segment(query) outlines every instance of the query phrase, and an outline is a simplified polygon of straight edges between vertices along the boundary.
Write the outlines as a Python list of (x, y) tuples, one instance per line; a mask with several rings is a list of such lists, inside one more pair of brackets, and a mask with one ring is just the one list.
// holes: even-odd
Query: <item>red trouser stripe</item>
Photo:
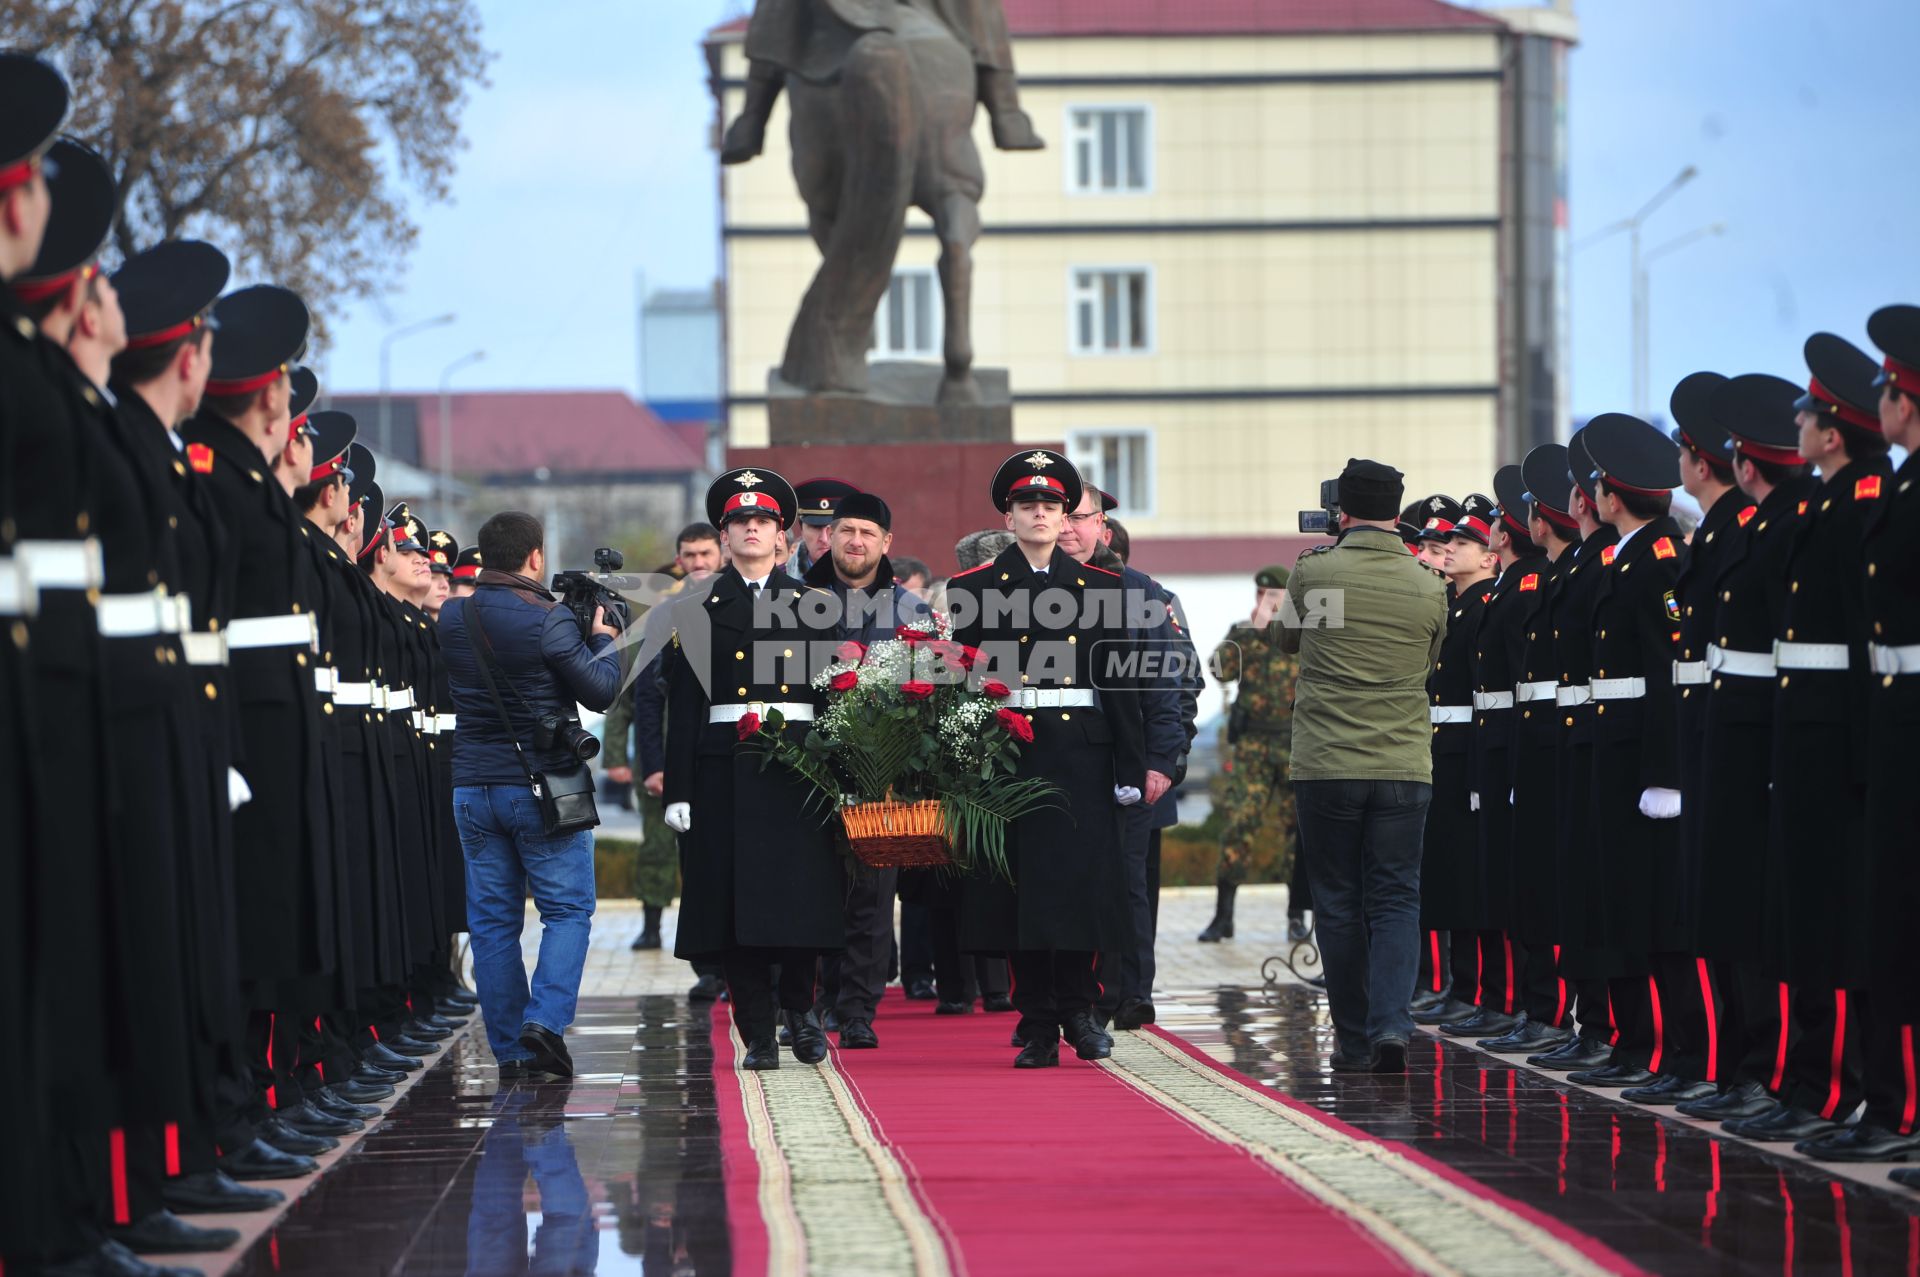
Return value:
[(1515, 990), (1513, 950), (1510, 936), (1503, 932), (1502, 939), (1505, 962), (1505, 997), (1503, 1012), (1509, 1015), (1514, 1014)]
[(1482, 993), (1485, 965), (1484, 943), (1481, 938), (1476, 938), (1475, 944), (1476, 956), (1476, 970), (1474, 982), (1474, 990), (1473, 1005), (1478, 1006), (1482, 1005)]
[(1901, 1025), (1901, 1043), (1905, 1098), (1899, 1134), (1904, 1135), (1912, 1134), (1915, 1128), (1917, 1098), (1915, 1056), (1912, 1024)]
[(126, 1225), (131, 1224), (126, 1161), (125, 1134), (123, 1129), (115, 1128), (110, 1131), (110, 1166), (113, 1217), (115, 1224)]
[(1790, 1028), (1790, 1010), (1791, 998), (1789, 986), (1783, 982), (1778, 986), (1779, 1002), (1779, 1034), (1774, 1071), (1769, 1088), (1777, 1096), (1783, 1086), (1787, 1060)]
[[(266, 1064), (271, 1077), (273, 1066), (273, 1042), (277, 1024), (277, 1015), (270, 1012), (266, 1051)], [(277, 1109), (276, 1088), (270, 1084), (266, 1093), (266, 1099), (270, 1110)]]
[(1664, 1048), (1664, 1031), (1661, 1001), (1657, 980), (1651, 974), (1648, 978), (1653, 1029), (1653, 1048), (1648, 1067), (1649, 1071), (1659, 1074)]
[(1444, 987), (1443, 980), (1440, 940), (1438, 930), (1429, 932), (1432, 959), (1431, 963), (1433, 984), (1433, 992), (1438, 993), (1442, 992)]
[(1612, 1046), (1617, 1044), (1619, 1037), (1619, 1030), (1611, 998), (1610, 987), (1607, 994), (1607, 1015), (1609, 1030), (1608, 1045)]
[(1696, 962), (1705, 1017), (1707, 1045), (1705, 1081), (1717, 1082), (1718, 1045), (1716, 1005), (1709, 966), (1706, 959), (1700, 957)]
[(165, 1144), (165, 1173), (170, 1178), (181, 1175), (181, 1165), (179, 1135), (179, 1128), (177, 1124), (170, 1123), (165, 1126), (164, 1134)]
[(1559, 1027), (1566, 1016), (1568, 998), (1567, 985), (1560, 969), (1561, 946), (1555, 945), (1553, 949), (1556, 975), (1557, 999), (1553, 1022), (1553, 1027)]
[(1833, 1120), (1841, 1099), (1846, 1025), (1846, 990), (1835, 990), (1835, 1019), (1830, 1062), (1830, 1086), (1827, 1100), (1821, 1112), (1823, 1118)]

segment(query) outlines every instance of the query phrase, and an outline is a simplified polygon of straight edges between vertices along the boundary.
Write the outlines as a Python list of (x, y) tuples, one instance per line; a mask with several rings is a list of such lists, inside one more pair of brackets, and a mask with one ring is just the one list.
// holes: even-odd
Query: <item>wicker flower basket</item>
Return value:
[(943, 866), (952, 863), (943, 806), (937, 799), (905, 803), (889, 800), (841, 808), (840, 816), (853, 851), (862, 862), (874, 868)]

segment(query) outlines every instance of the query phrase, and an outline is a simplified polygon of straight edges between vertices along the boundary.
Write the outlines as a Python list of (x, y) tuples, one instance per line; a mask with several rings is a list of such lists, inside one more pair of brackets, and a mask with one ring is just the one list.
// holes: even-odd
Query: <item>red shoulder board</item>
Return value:
[(1797, 515), (1804, 516), (1807, 511), (1809, 502), (1804, 500), (1798, 503), (1796, 513)]
[(1617, 546), (1610, 545), (1603, 548), (1601, 558), (1602, 566), (1611, 566), (1615, 559), (1617, 554)]
[(1534, 591), (1539, 588), (1539, 574), (1533, 573), (1524, 576), (1520, 582), (1518, 588), (1521, 592)]
[(210, 446), (199, 443), (190, 443), (186, 449), (187, 457), (191, 467), (195, 472), (205, 474), (212, 473), (214, 466), (214, 453)]
[(1881, 495), (1881, 475), (1871, 475), (1859, 479), (1856, 483), (1854, 494), (1855, 500), (1878, 499)]
[(1653, 544), (1653, 552), (1657, 559), (1669, 559), (1677, 557), (1677, 550), (1669, 537), (1662, 537)]
[(1080, 566), (1084, 569), (1091, 571), (1098, 572), (1116, 579), (1122, 579), (1120, 574), (1104, 568), (1099, 567), (1089, 562)]
[(955, 573), (951, 579), (956, 579), (974, 574), (985, 570), (993, 565), (993, 560), (987, 562), (972, 568)]
[(1744, 528), (1757, 512), (1757, 506), (1750, 505), (1737, 514), (1737, 521), (1740, 527)]

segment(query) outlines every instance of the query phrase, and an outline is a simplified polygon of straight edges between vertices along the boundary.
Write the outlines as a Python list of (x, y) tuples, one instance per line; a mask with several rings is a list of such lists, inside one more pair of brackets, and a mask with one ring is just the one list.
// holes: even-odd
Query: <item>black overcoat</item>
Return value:
[[(1472, 735), (1470, 788), (1479, 798), (1478, 882), (1479, 914), (1487, 928), (1515, 931), (1519, 921), (1516, 891), (1516, 841), (1512, 801), (1514, 756), (1521, 719), (1517, 703), (1476, 707)], [(1547, 580), (1549, 560), (1538, 553), (1516, 561), (1503, 570), (1482, 605), (1480, 627), (1473, 644), (1472, 685), (1476, 695), (1512, 695), (1517, 682), (1528, 625)]]
[[(1470, 717), (1465, 721), (1432, 725), (1433, 792), (1426, 816), (1421, 873), (1421, 925), (1424, 930), (1477, 930), (1485, 926), (1479, 863), (1479, 817), (1472, 807), (1474, 727)], [(1489, 578), (1471, 584), (1451, 599), (1443, 644), (1426, 683), (1430, 707), (1471, 707), (1474, 686), (1472, 661), (1495, 581)]]
[[(1920, 971), (1916, 971), (1913, 927), (1920, 910), (1920, 792), (1911, 764), (1913, 745), (1920, 736), (1920, 674), (1881, 674), (1874, 679), (1869, 712), (1868, 821), (1872, 948), (1871, 973), (1876, 1012), (1884, 1008), (1894, 1020), (1905, 1025), (1920, 1016)], [(1920, 645), (1920, 464), (1911, 455), (1892, 479), (1891, 492), (1870, 517), (1866, 546), (1866, 600), (1873, 643), (1895, 648)]]
[[(1556, 850), (1558, 811), (1558, 752), (1562, 738), (1559, 710), (1552, 698), (1517, 703), (1517, 746), (1511, 757), (1515, 933), (1528, 945), (1556, 943), (1565, 935), (1558, 892), (1559, 862)], [(1576, 548), (1570, 547), (1538, 573), (1538, 580), (1529, 589), (1524, 575), (1514, 583), (1521, 616), (1520, 649), (1514, 668), (1516, 696), (1522, 684), (1559, 684), (1553, 633), (1565, 567), (1571, 566)]]
[[(1593, 705), (1556, 706), (1554, 717), (1561, 731), (1557, 760), (1557, 878), (1564, 943), (1594, 950), (1603, 944), (1605, 888), (1593, 836), (1592, 749)], [(1561, 687), (1585, 688), (1592, 678), (1592, 620), (1598, 587), (1619, 536), (1611, 527), (1603, 526), (1581, 543), (1566, 566), (1553, 614), (1554, 658)]]

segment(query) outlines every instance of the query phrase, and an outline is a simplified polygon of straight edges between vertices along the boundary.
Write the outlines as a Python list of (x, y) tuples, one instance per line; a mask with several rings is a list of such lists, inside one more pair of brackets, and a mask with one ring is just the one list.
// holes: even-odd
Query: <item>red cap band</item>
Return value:
[(310, 473), (309, 482), (316, 482), (338, 474), (345, 469), (346, 454), (342, 453), (332, 459), (313, 468)]
[(463, 580), (476, 578), (482, 569), (479, 565), (470, 564), (457, 566), (453, 570), (452, 575), (455, 580)]
[(753, 514), (760, 514), (774, 519), (778, 522), (784, 522), (778, 502), (769, 495), (751, 491), (736, 493), (726, 501), (722, 512), (723, 518), (736, 512), (743, 510)]
[(20, 301), (27, 303), (35, 303), (57, 295), (77, 283), (84, 282), (97, 273), (97, 265), (89, 263), (64, 273), (36, 281), (21, 281), (14, 285), (15, 294)]
[(1464, 528), (1476, 532), (1484, 539), (1490, 539), (1491, 527), (1487, 522), (1475, 516), (1470, 515), (1463, 518), (1460, 522), (1454, 526), (1454, 532), (1458, 533)]
[(245, 378), (229, 379), (210, 379), (206, 386), (206, 393), (218, 397), (225, 397), (253, 393), (271, 384), (287, 371), (284, 363), (267, 372)]
[(1029, 491), (1040, 489), (1064, 497), (1065, 487), (1063, 482), (1050, 476), (1036, 474), (1017, 481), (1011, 487), (1009, 496), (1016, 496)]
[(1877, 434), (1881, 433), (1881, 425), (1877, 414), (1868, 414), (1844, 402), (1825, 388), (1818, 378), (1810, 378), (1808, 394), (1825, 405), (1828, 414), (1837, 416), (1840, 420)]
[(1738, 452), (1750, 460), (1790, 466), (1797, 466), (1806, 464), (1805, 458), (1795, 449), (1783, 449), (1755, 443), (1736, 437), (1734, 441)]
[(1568, 530), (1578, 530), (1578, 521), (1567, 512), (1556, 509), (1536, 500), (1533, 504), (1534, 513), (1550, 524)]
[(0, 193), (28, 183), (40, 169), (42, 154), (37, 153), (5, 167), (0, 167)]
[(1429, 519), (1423, 527), (1422, 532), (1437, 532), (1443, 534), (1451, 533), (1455, 525), (1451, 522), (1437, 516)]
[(204, 316), (196, 316), (190, 320), (150, 333), (129, 337), (126, 349), (133, 350), (145, 349), (159, 346), (188, 335), (200, 328), (204, 320)]
[(1920, 394), (1920, 369), (1889, 357), (1883, 361), (1883, 368), (1886, 374), (1888, 383), (1906, 392)]
[(1632, 485), (1620, 480), (1615, 476), (1602, 470), (1596, 483), (1603, 481), (1613, 488), (1638, 494), (1653, 496), (1668, 494), (1671, 490), (1666, 488), (1646, 488)]

